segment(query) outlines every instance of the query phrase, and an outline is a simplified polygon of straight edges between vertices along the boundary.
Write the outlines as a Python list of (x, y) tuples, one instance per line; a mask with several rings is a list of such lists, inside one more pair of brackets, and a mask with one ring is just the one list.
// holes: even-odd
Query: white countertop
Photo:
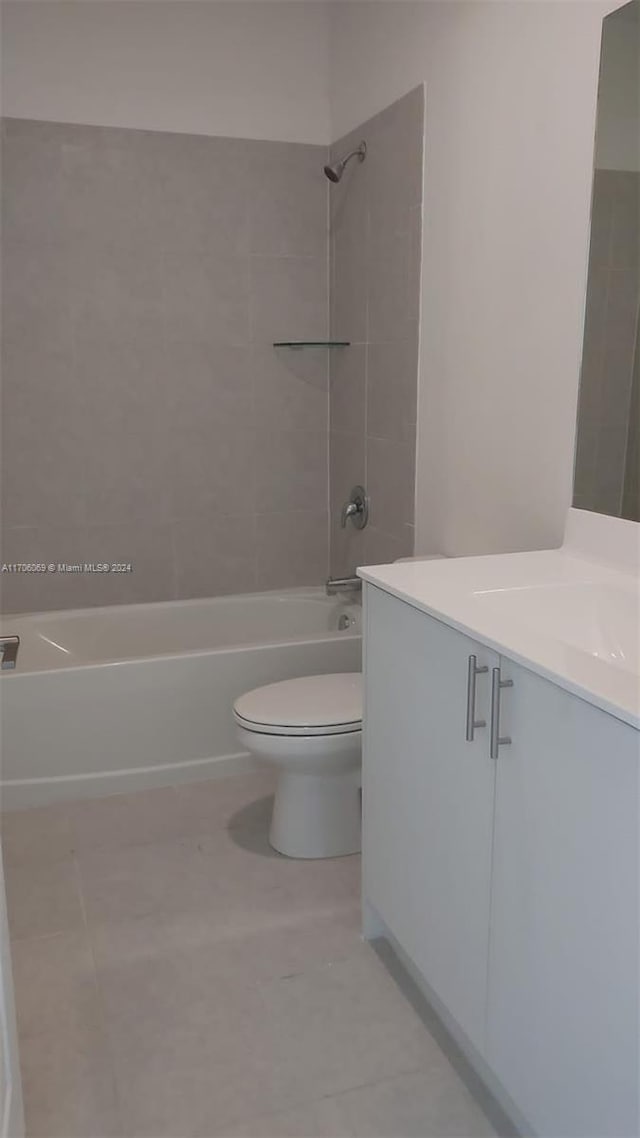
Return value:
[(618, 565), (598, 562), (570, 547), (555, 550), (428, 561), (411, 561), (358, 569), (361, 578), (419, 609), (468, 635), (640, 730), (640, 589), (637, 575)]

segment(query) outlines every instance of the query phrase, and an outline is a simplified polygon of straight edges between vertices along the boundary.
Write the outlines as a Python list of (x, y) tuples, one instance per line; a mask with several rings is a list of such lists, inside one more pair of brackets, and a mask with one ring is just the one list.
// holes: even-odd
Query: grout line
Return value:
[(81, 870), (78, 858), (75, 853), (72, 860), (75, 872), (76, 883), (78, 891), (83, 921), (83, 926), (88, 933), (89, 927), (89, 923), (87, 919), (87, 911), (84, 894)]
[(369, 302), (370, 292), (370, 256), (371, 234), (371, 218), (369, 204), (369, 193), (366, 197), (366, 211), (364, 233), (364, 268), (363, 272), (365, 295), (365, 337), (364, 412), (363, 416), (364, 428), (363, 462), (364, 485), (369, 493), (368, 433), (369, 429), (369, 361), (371, 341)]
[(125, 1135), (124, 1118), (122, 1104), (119, 1092), (112, 1046), (106, 1018), (104, 993), (99, 978), (99, 972), (91, 927), (88, 921), (82, 881), (82, 876), (78, 860), (74, 859), (76, 863), (81, 903), (85, 925), (87, 943), (93, 967), (93, 989), (97, 1007), (98, 1023), (104, 1038), (105, 1046), (109, 1061), (109, 1072), (115, 1110), (121, 1133)]
[(29, 943), (49, 940), (70, 935), (77, 934), (81, 931), (77, 926), (51, 932), (10, 938), (11, 946), (18, 946), (24, 943)]

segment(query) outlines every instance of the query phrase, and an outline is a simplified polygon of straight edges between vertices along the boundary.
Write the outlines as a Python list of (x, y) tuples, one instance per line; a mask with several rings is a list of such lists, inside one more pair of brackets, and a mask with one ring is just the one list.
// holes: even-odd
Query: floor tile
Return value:
[(377, 954), (360, 938), (360, 857), (301, 862), (280, 856), (268, 845), (271, 775), (260, 772), (186, 787), (128, 795), (57, 810), (25, 812), (24, 825), (9, 830), (7, 876), (26, 1108), (29, 1138), (240, 1138), (489, 1138), (493, 1133), (484, 1116)]
[(82, 931), (56, 934), (50, 936), (31, 938), (14, 943), (13, 956), (13, 972), (19, 1033), (22, 1040), (47, 1031), (54, 1032), (66, 1025), (79, 1027), (100, 1022), (100, 1011), (93, 954), (86, 932)]
[(122, 981), (118, 996), (113, 978), (105, 999), (110, 1037), (125, 1125), (132, 1133), (158, 1136), (178, 1133), (201, 1135), (222, 1133), (224, 1128), (264, 1114), (275, 1113), (390, 1075), (430, 1065), (439, 1050), (370, 949), (362, 943), (358, 953), (342, 961), (251, 987), (217, 980), (208, 984), (201, 977), (173, 988), (159, 982), (143, 985), (139, 967), (128, 983)]
[(4, 812), (0, 817), (0, 831), (2, 839), (3, 858), (5, 867), (37, 863), (49, 863), (70, 858), (74, 851), (74, 841), (69, 810), (66, 804), (49, 806), (31, 810)]
[(110, 1058), (105, 1036), (98, 1027), (91, 1025), (81, 1029), (74, 1027), (41, 1034), (22, 1041), (20, 1054), (28, 1138), (116, 1138), (123, 1133), (116, 1099)]
[(221, 828), (260, 829), (266, 833), (269, 827), (276, 776), (270, 768), (245, 774), (208, 780), (201, 783), (186, 783), (176, 788), (178, 809), (184, 824), (193, 832), (202, 833)]
[(304, 1099), (312, 1099), (404, 1072), (426, 1067), (439, 1059), (441, 1052), (412, 1008), (399, 991), (369, 946), (363, 943), (359, 953), (319, 969), (273, 983), (265, 989), (270, 1046), (274, 1060), (286, 1074), (288, 1083)]
[(359, 855), (310, 861), (287, 858), (275, 852), (269, 845), (265, 831), (229, 830), (206, 835), (198, 840), (211, 882), (215, 881), (219, 904), (223, 910), (244, 913), (259, 910), (270, 898), (275, 903), (279, 900), (288, 911), (315, 913), (323, 906), (331, 906), (347, 901), (359, 902), (360, 893), (360, 859)]
[(50, 863), (40, 863), (15, 867), (7, 867), (5, 876), (10, 934), (13, 939), (46, 935), (81, 927), (84, 922), (80, 893), (77, 866), (73, 860)]
[(251, 1120), (225, 1130), (225, 1138), (351, 1138), (351, 1134), (346, 1127), (345, 1118), (335, 1099), (325, 1098), (287, 1112)]
[(80, 851), (105, 846), (126, 846), (174, 839), (184, 834), (178, 809), (176, 793), (173, 787), (161, 787), (129, 794), (115, 795), (72, 804), (69, 810), (76, 848)]
[(357, 900), (359, 893), (359, 857), (343, 858), (312, 863), (292, 861), (277, 854), (268, 846), (265, 834), (251, 831), (219, 830), (202, 836), (161, 843), (80, 851), (78, 857), (88, 920), (95, 925), (158, 913), (198, 912), (203, 916), (209, 916), (218, 929), (229, 929), (249, 916), (256, 921), (294, 911), (314, 913), (320, 908)]
[(230, 926), (217, 923), (210, 914), (184, 913), (155, 915), (97, 925), (90, 930), (101, 983), (107, 987), (109, 1001), (126, 998), (127, 987), (139, 993), (150, 985), (163, 988), (195, 990), (216, 982), (252, 985), (302, 972), (326, 963), (332, 963), (360, 950), (360, 912), (355, 905), (346, 904), (322, 910), (312, 917), (285, 911), (270, 915), (248, 913)]
[(81, 851), (78, 856), (84, 901), (89, 923), (116, 921), (156, 912), (179, 912), (202, 908), (206, 910), (210, 896), (207, 875), (208, 865), (200, 851), (197, 839), (186, 839), (124, 846), (104, 846)]
[(433, 1065), (426, 1071), (422, 1071), (354, 1090), (340, 1096), (337, 1101), (349, 1133), (356, 1138), (465, 1138), (490, 1138), (496, 1133), (453, 1069), (443, 1057), (441, 1062)]
[(210, 1007), (205, 1018), (193, 1007), (177, 1023), (161, 1026), (153, 1015), (121, 1033), (111, 1025), (111, 1047), (116, 1073), (117, 1089), (126, 1135), (154, 1138), (211, 1138), (244, 1119), (283, 1110), (290, 1102), (267, 1049), (255, 1047), (256, 1028), (261, 1012), (259, 990), (234, 992), (232, 1000), (227, 989), (218, 993), (213, 1012)]

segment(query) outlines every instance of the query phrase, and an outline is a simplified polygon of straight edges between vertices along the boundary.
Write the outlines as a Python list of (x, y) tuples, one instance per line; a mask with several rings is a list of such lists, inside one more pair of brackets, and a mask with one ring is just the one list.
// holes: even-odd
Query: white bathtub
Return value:
[(316, 673), (359, 670), (361, 658), (361, 606), (326, 597), (322, 591), (308, 589), (201, 600), (9, 616), (2, 620), (2, 633), (21, 636), (16, 671), (4, 671), (0, 681), (2, 724), (2, 806), (7, 809), (209, 777), (251, 767), (249, 756), (240, 750), (231, 714), (232, 701), (242, 692), (265, 683)]

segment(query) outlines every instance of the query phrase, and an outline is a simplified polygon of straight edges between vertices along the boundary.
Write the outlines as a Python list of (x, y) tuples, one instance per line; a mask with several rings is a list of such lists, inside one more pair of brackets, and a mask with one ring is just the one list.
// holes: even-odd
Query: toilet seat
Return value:
[(235, 701), (233, 710), (236, 724), (253, 733), (281, 736), (325, 736), (358, 732), (362, 729), (362, 678), (360, 673), (339, 673), (335, 674), (304, 677), (268, 685), (248, 692)]

